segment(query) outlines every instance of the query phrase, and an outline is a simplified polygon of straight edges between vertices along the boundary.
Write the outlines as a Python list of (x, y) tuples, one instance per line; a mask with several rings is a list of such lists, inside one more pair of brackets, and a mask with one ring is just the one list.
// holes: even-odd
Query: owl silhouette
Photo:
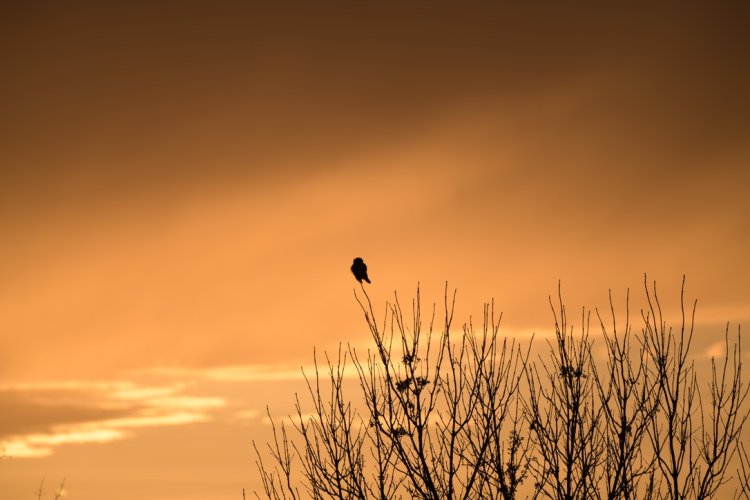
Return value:
[(351, 267), (351, 270), (357, 280), (362, 284), (362, 279), (368, 283), (372, 283), (368, 277), (367, 272), (367, 267), (362, 258), (358, 257), (355, 258)]

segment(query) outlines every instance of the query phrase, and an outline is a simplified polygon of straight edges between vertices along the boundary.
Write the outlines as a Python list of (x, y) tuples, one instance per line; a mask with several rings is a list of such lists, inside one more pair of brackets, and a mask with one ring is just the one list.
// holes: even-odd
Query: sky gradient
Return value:
[(676, 304), (682, 274), (687, 275), (688, 295), (699, 299), (697, 353), (710, 352), (728, 321), (735, 325), (750, 320), (750, 93), (750, 17), (747, 6), (672, 4), (618, 7), (554, 5), (345, 4), (324, 2), (260, 6), (249, 2), (155, 2), (5, 3), (0, 9), (0, 278), (0, 435), (8, 456), (0, 461), (0, 489), (28, 499), (44, 476), (49, 490), (65, 476), (70, 499), (230, 499), (256, 484), (250, 441), (266, 435), (265, 404), (287, 413), (299, 384), (299, 367), (311, 365), (313, 349), (334, 349), (339, 342), (367, 345), (367, 329), (352, 293), (351, 259), (359, 255), (368, 263), (373, 301), (380, 305), (395, 292), (408, 299), (420, 282), (425, 299), (441, 301), (444, 282), (458, 289), (458, 320), (465, 321), (492, 297), (503, 312), (505, 333), (524, 338), (552, 327), (547, 301), (560, 279), (570, 308), (605, 306), (609, 288), (622, 300), (628, 287), (639, 305), (644, 272), (657, 281), (668, 305)]

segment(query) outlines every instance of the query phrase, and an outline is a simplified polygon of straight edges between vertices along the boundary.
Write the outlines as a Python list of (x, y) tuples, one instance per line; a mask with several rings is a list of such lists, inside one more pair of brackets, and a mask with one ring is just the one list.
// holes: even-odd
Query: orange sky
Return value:
[(523, 337), (551, 326), (546, 298), (561, 278), (570, 307), (604, 305), (609, 287), (622, 297), (629, 286), (638, 300), (644, 271), (659, 282), (668, 304), (686, 273), (689, 295), (699, 298), (698, 320), (706, 327), (697, 349), (712, 346), (723, 323), (750, 319), (750, 93), (750, 12), (727, 6), (569, 7), (443, 6), (430, 2), (388, 6), (322, 3), (263, 7), (244, 2), (157, 3), (5, 3), (0, 14), (0, 217), (0, 438), (11, 458), (0, 461), (0, 489), (28, 499), (45, 475), (49, 489), (65, 475), (70, 499), (236, 499), (241, 488), (256, 484), (249, 441), (265, 434), (262, 418), (266, 403), (288, 412), (297, 382), (286, 380), (311, 361), (313, 347), (330, 348), (339, 342), (366, 343), (367, 330), (352, 294), (351, 258), (362, 255), (370, 267), (371, 294), (379, 305), (396, 291), (409, 298), (420, 281), (427, 300), (440, 300), (444, 281), (458, 288), (461, 322), (492, 296), (503, 311), (505, 331)]

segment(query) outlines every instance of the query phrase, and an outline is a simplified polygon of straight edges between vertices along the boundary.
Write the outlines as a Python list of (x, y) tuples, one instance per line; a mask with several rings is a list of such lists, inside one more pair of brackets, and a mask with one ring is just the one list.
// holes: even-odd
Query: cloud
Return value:
[(241, 410), (234, 413), (234, 418), (240, 421), (255, 421), (260, 416), (260, 412), (256, 409), (244, 409), (246, 410)]
[(270, 365), (266, 366), (250, 365), (232, 365), (209, 368), (198, 368), (194, 369), (178, 367), (159, 367), (139, 370), (138, 373), (183, 379), (201, 379), (226, 382), (241, 382), (283, 380), (296, 380), (303, 377), (300, 368), (294, 369), (286, 367), (281, 368)]
[(37, 383), (7, 384), (0, 389), (0, 405), (7, 409), (0, 417), (0, 447), (8, 456), (22, 458), (34, 458), (47, 456), (53, 453), (56, 447), (69, 444), (102, 443), (129, 438), (140, 428), (182, 425), (207, 422), (212, 419), (212, 412), (225, 406), (226, 400), (216, 397), (202, 397), (185, 394), (185, 384), (176, 384), (165, 386), (141, 386), (131, 382), (43, 382)]
[[(316, 370), (315, 365), (308, 365), (296, 368), (291, 368), (287, 366), (265, 365), (229, 365), (210, 368), (186, 368), (160, 367), (138, 370), (137, 373), (183, 379), (200, 379), (221, 382), (246, 382), (269, 381), (287, 381), (302, 380), (305, 376), (313, 378)], [(346, 377), (355, 377), (357, 373), (350, 359), (344, 372)], [(318, 370), (322, 374), (326, 369), (324, 358)]]

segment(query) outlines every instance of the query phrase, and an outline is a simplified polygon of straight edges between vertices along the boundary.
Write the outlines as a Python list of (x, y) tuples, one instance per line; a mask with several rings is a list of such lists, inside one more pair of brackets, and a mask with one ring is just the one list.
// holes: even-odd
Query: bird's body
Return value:
[(366, 281), (369, 285), (371, 282), (367, 274), (367, 267), (362, 258), (355, 258), (351, 267), (351, 270), (357, 280), (362, 284), (362, 280)]

